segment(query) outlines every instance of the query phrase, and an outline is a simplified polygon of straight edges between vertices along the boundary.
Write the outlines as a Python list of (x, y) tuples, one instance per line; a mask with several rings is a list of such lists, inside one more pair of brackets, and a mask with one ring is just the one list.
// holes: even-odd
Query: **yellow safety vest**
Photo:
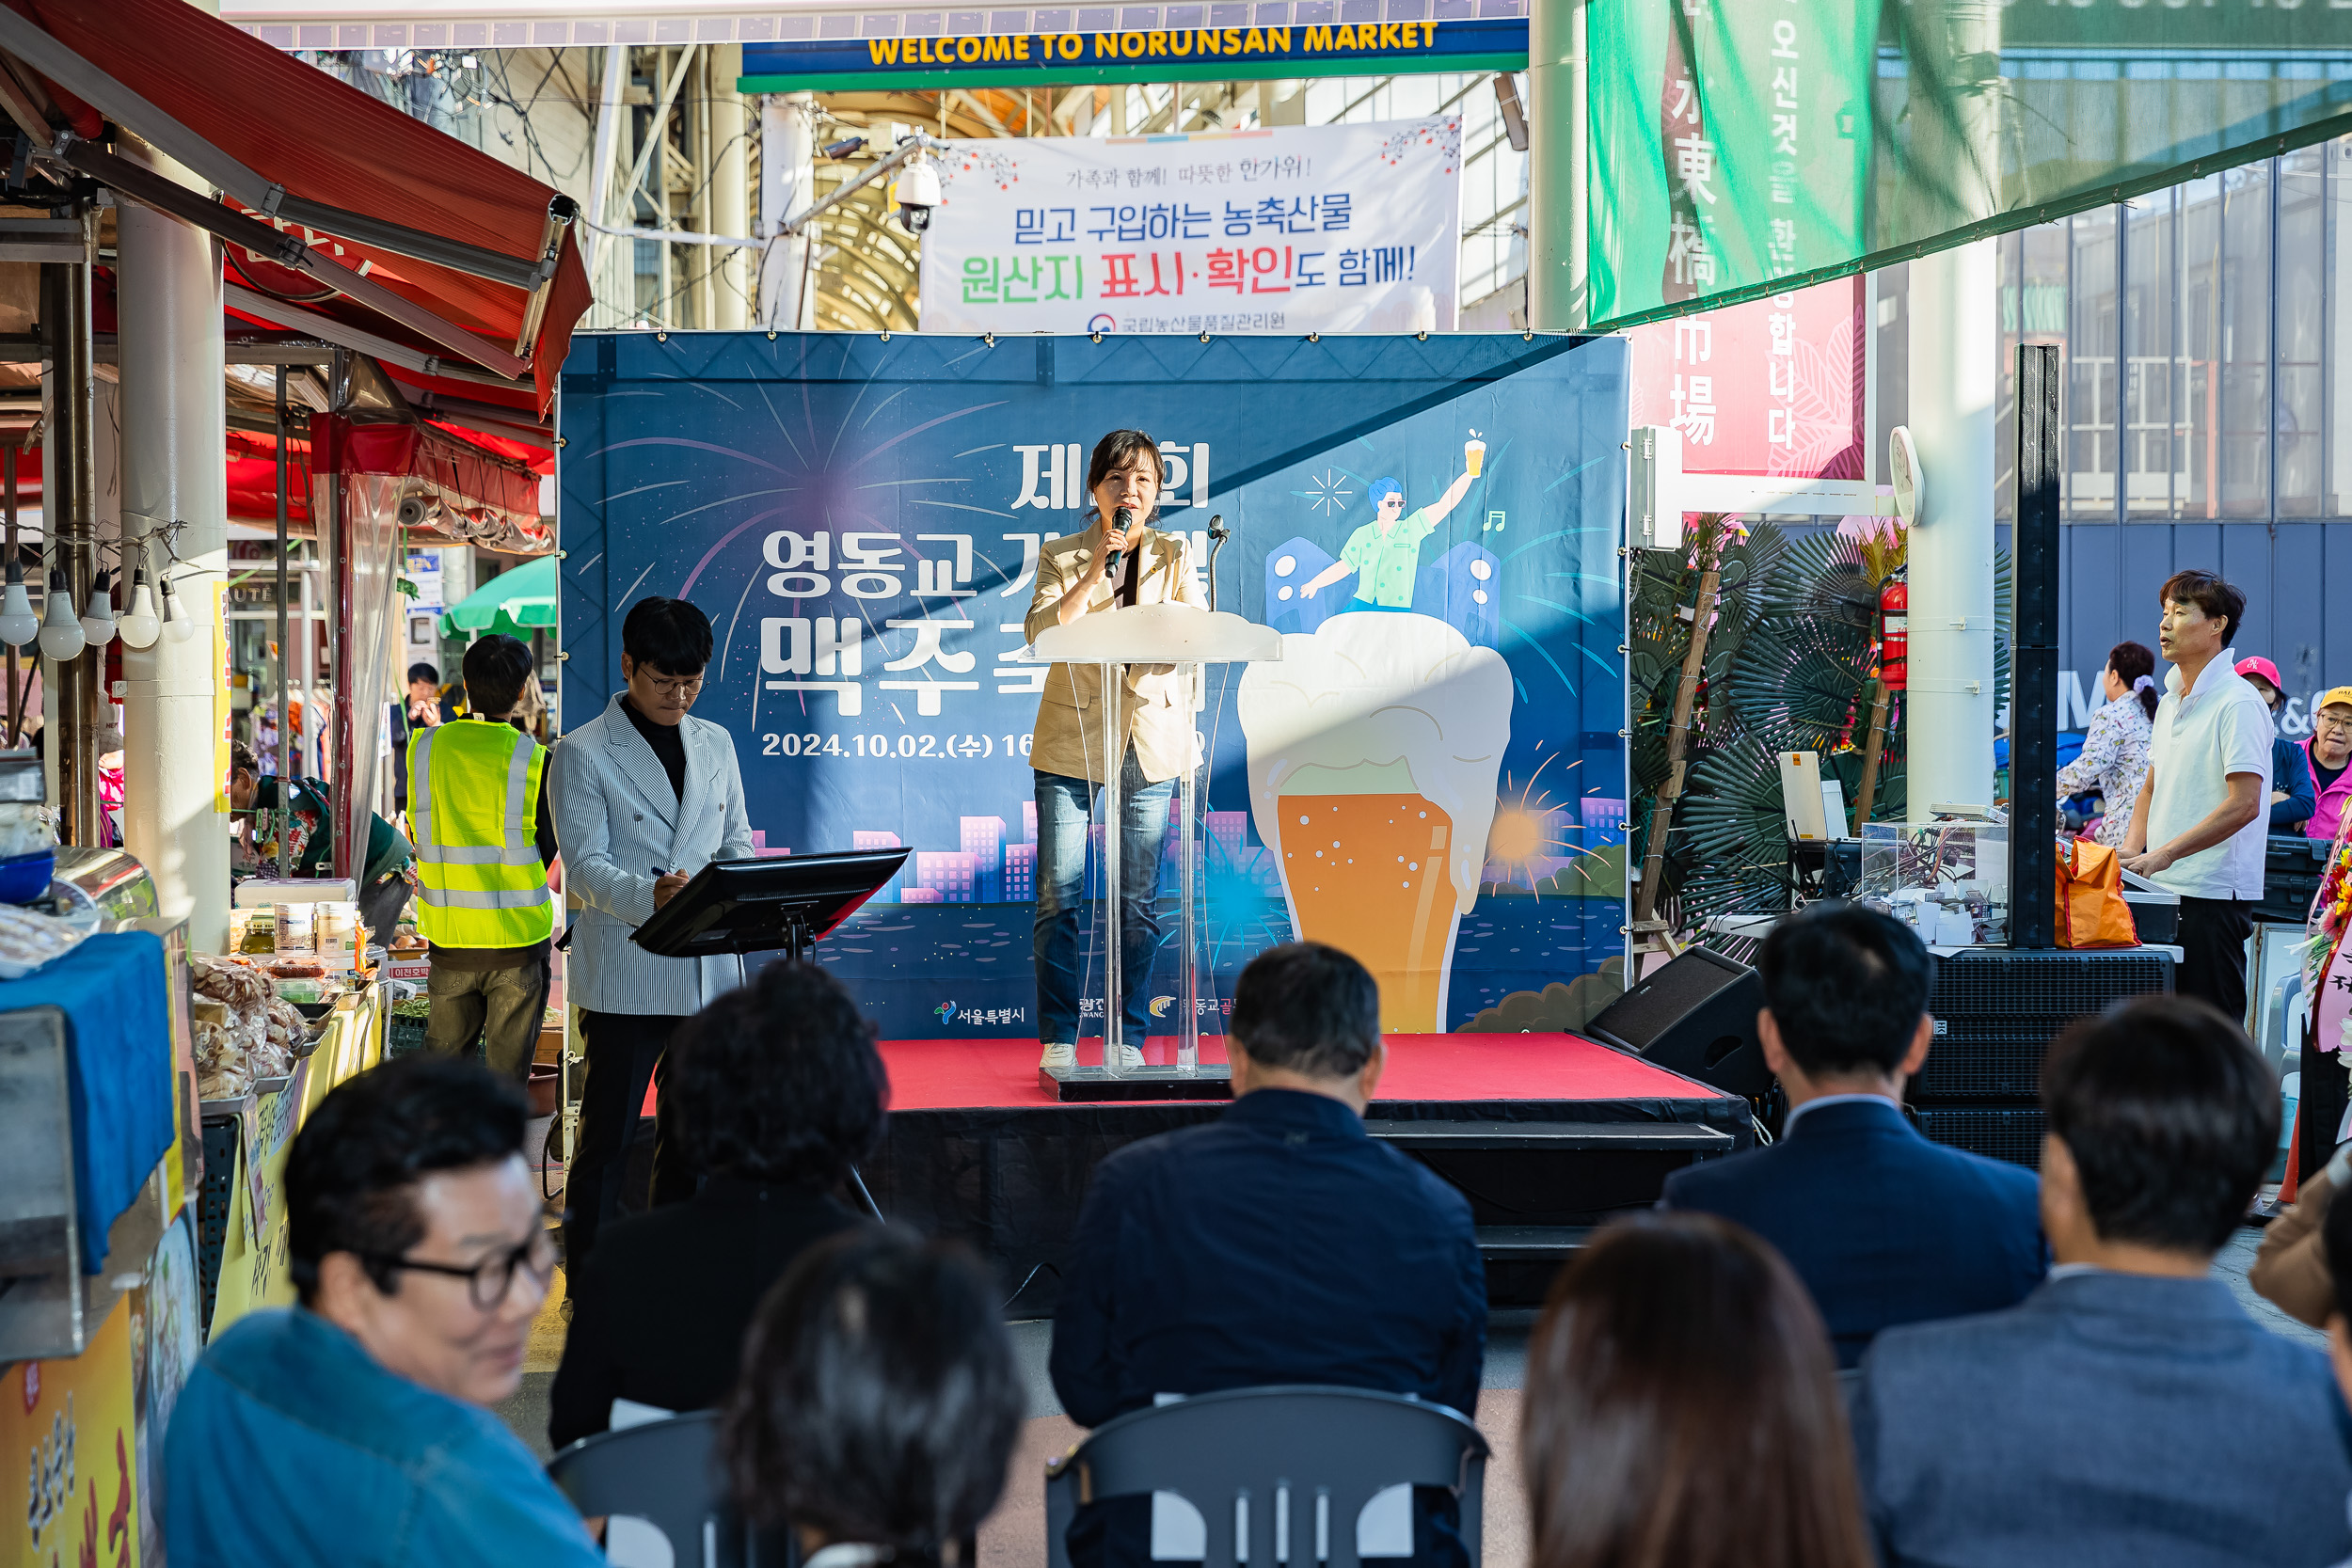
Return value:
[(419, 879), (419, 927), (436, 945), (470, 948), (527, 947), (548, 939), (552, 933), (553, 909), (546, 870), (534, 843), (537, 808), (548, 752), (507, 723), (469, 718), (415, 733), (408, 751), (410, 816)]

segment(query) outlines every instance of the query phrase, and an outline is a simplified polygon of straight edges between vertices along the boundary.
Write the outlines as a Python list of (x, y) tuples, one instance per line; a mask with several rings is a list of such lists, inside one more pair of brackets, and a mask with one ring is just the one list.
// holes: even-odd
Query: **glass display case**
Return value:
[(1913, 926), (1927, 944), (1941, 948), (2005, 942), (2010, 909), (2010, 829), (2007, 824), (1955, 820), (1923, 824), (1873, 822), (1863, 825), (1859, 898)]

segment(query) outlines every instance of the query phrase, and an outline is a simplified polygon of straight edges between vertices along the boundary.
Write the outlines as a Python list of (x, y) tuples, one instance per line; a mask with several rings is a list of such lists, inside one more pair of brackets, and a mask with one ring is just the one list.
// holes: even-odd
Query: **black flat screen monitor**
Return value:
[(896, 847), (810, 855), (722, 861), (708, 863), (632, 935), (638, 945), (658, 956), (680, 958), (742, 954), (781, 949), (797, 958), (861, 906), (903, 866), (912, 850)]

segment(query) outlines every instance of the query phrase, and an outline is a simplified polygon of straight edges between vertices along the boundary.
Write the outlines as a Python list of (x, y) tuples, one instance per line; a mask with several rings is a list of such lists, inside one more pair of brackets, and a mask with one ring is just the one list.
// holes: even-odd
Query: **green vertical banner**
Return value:
[(2352, 0), (1589, 0), (1590, 321), (1598, 331), (1772, 294), (2110, 204), (2352, 132)]
[(1867, 117), (1877, 21), (1877, 0), (1743, 0), (1725, 6), (1696, 0), (1597, 0), (1590, 16), (1594, 233), (1590, 249), (1591, 319), (1607, 322), (1788, 278), (1860, 254), (1868, 166)]

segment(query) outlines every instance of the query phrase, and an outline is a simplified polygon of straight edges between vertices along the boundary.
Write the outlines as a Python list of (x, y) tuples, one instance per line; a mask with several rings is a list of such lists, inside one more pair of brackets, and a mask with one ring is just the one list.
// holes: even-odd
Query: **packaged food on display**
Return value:
[(241, 958), (191, 954), (190, 964), (195, 998), (192, 1007), (199, 1099), (233, 1098), (250, 1091), (256, 1080), (283, 1076), (313, 1048), (307, 1022), (290, 1000), (274, 993), (274, 985), (297, 983), (316, 988), (326, 985), (323, 975), (299, 982), (279, 982)]
[(316, 951), (316, 905), (281, 903), (273, 905), (275, 951), (281, 954)]
[(88, 933), (88, 927), (15, 906), (0, 905), (0, 979), (16, 979), (31, 974), (77, 945)]
[(329, 902), (318, 905), (313, 927), (313, 948), (325, 958), (340, 960), (340, 967), (350, 968), (359, 950), (362, 931), (356, 902)]
[(0, 858), (37, 853), (53, 848), (56, 842), (51, 812), (39, 801), (0, 800)]

